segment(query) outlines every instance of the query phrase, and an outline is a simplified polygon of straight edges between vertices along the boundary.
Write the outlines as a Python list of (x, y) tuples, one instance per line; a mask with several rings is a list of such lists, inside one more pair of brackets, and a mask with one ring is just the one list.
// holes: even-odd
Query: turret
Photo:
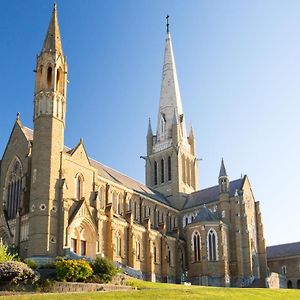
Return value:
[(227, 174), (226, 169), (225, 167), (223, 158), (222, 158), (220, 170), (218, 179), (219, 185), (220, 193), (229, 193), (229, 178)]

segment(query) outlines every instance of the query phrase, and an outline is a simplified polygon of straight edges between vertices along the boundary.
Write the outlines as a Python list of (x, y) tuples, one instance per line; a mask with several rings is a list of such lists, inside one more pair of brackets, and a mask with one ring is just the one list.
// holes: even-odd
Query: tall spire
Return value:
[(172, 126), (173, 120), (174, 110), (179, 122), (181, 126), (181, 130), (183, 137), (186, 137), (186, 131), (179, 87), (173, 50), (171, 39), (171, 36), (169, 28), (169, 16), (167, 16), (167, 28), (165, 49), (164, 58), (164, 63), (163, 67), (161, 88), (160, 95), (160, 101), (158, 117), (157, 135), (159, 140), (167, 139), (171, 137)]
[(149, 119), (148, 128), (147, 135), (151, 135), (152, 137), (153, 134), (152, 129), (150, 116)]
[(54, 5), (51, 18), (46, 36), (45, 40), (43, 45), (42, 52), (47, 52), (47, 51), (51, 52), (55, 52), (62, 53), (62, 48), (60, 34), (58, 22), (57, 12), (56, 3), (54, 3)]
[(222, 158), (220, 170), (219, 174), (219, 178), (222, 177), (228, 177), (224, 163), (224, 162), (223, 158)]

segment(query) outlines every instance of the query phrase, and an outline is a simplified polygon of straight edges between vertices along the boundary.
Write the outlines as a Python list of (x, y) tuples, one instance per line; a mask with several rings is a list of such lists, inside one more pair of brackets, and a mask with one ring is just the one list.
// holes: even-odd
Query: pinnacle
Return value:
[(62, 53), (62, 48), (60, 34), (59, 27), (58, 23), (57, 10), (56, 4), (54, 4), (53, 10), (45, 40), (43, 45), (42, 52), (47, 52), (45, 51), (53, 52), (57, 52)]
[(228, 176), (226, 170), (224, 163), (224, 162), (223, 158), (222, 158), (220, 170), (219, 174), (219, 178), (222, 177), (226, 177)]

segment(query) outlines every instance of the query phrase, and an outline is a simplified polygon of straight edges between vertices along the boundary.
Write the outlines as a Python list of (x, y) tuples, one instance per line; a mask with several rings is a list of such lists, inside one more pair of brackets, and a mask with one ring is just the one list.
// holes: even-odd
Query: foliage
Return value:
[(8, 248), (9, 247), (4, 244), (0, 238), (0, 263), (3, 263), (9, 261), (13, 261), (17, 259), (17, 255), (15, 254), (11, 254)]
[(112, 262), (105, 258), (99, 257), (97, 257), (95, 261), (91, 262), (91, 265), (95, 275), (100, 281), (100, 282), (104, 282), (106, 283), (111, 281), (114, 275), (115, 276), (116, 275), (118, 271), (114, 264)]
[(55, 262), (56, 272), (56, 276), (59, 281), (68, 281), (75, 282), (79, 281), (81, 282), (90, 277), (93, 273), (93, 271), (91, 267), (87, 261), (83, 260), (75, 260), (59, 259)]
[(24, 261), (27, 265), (28, 266), (32, 269), (35, 270), (37, 267), (37, 265), (35, 261), (31, 259), (25, 259), (25, 261)]
[(35, 284), (35, 290), (36, 292), (40, 292), (47, 293), (52, 292), (53, 287), (54, 283), (54, 281), (50, 279), (47, 278), (47, 279), (40, 278)]
[(37, 277), (33, 270), (24, 263), (23, 262), (13, 261), (9, 261), (0, 264), (0, 281), (2, 282), (6, 282), (17, 283), (22, 282), (27, 283), (28, 281), (33, 282), (37, 280)]

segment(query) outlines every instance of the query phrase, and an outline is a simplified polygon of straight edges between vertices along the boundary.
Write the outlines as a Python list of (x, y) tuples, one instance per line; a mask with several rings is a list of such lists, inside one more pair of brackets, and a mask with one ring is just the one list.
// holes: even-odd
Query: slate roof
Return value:
[[(89, 158), (91, 165), (98, 170), (98, 174), (102, 177), (109, 180), (133, 190), (138, 193), (146, 196), (166, 205), (171, 206), (170, 202), (169, 202), (165, 196), (158, 192), (135, 180), (109, 167), (91, 158)], [(33, 141), (33, 130), (29, 128), (22, 126), (21, 128), (24, 134), (29, 141)], [(63, 151), (70, 153), (71, 149), (65, 146)]]
[(195, 218), (192, 223), (195, 223), (205, 221), (218, 221), (218, 219), (216, 215), (212, 212), (205, 206), (203, 207), (202, 207), (200, 211)]
[(149, 197), (160, 202), (169, 206), (171, 205), (170, 203), (165, 196), (160, 193), (133, 179), (111, 168), (100, 163), (95, 160), (90, 158), (91, 165), (97, 169), (100, 176), (105, 178), (122, 185), (137, 192), (141, 194)]
[[(212, 202), (217, 201), (219, 196), (219, 185), (217, 185), (212, 187), (197, 191), (190, 194), (189, 194), (183, 207), (183, 209), (186, 209), (201, 205)], [(229, 195), (230, 197), (234, 196), (236, 190), (241, 190), (244, 182), (245, 176), (244, 177), (230, 182), (230, 186)]]
[(296, 242), (294, 243), (281, 244), (279, 245), (270, 246), (266, 248), (267, 252), (267, 257), (270, 258), (276, 258), (289, 256), (293, 256), (300, 255), (300, 242)]

